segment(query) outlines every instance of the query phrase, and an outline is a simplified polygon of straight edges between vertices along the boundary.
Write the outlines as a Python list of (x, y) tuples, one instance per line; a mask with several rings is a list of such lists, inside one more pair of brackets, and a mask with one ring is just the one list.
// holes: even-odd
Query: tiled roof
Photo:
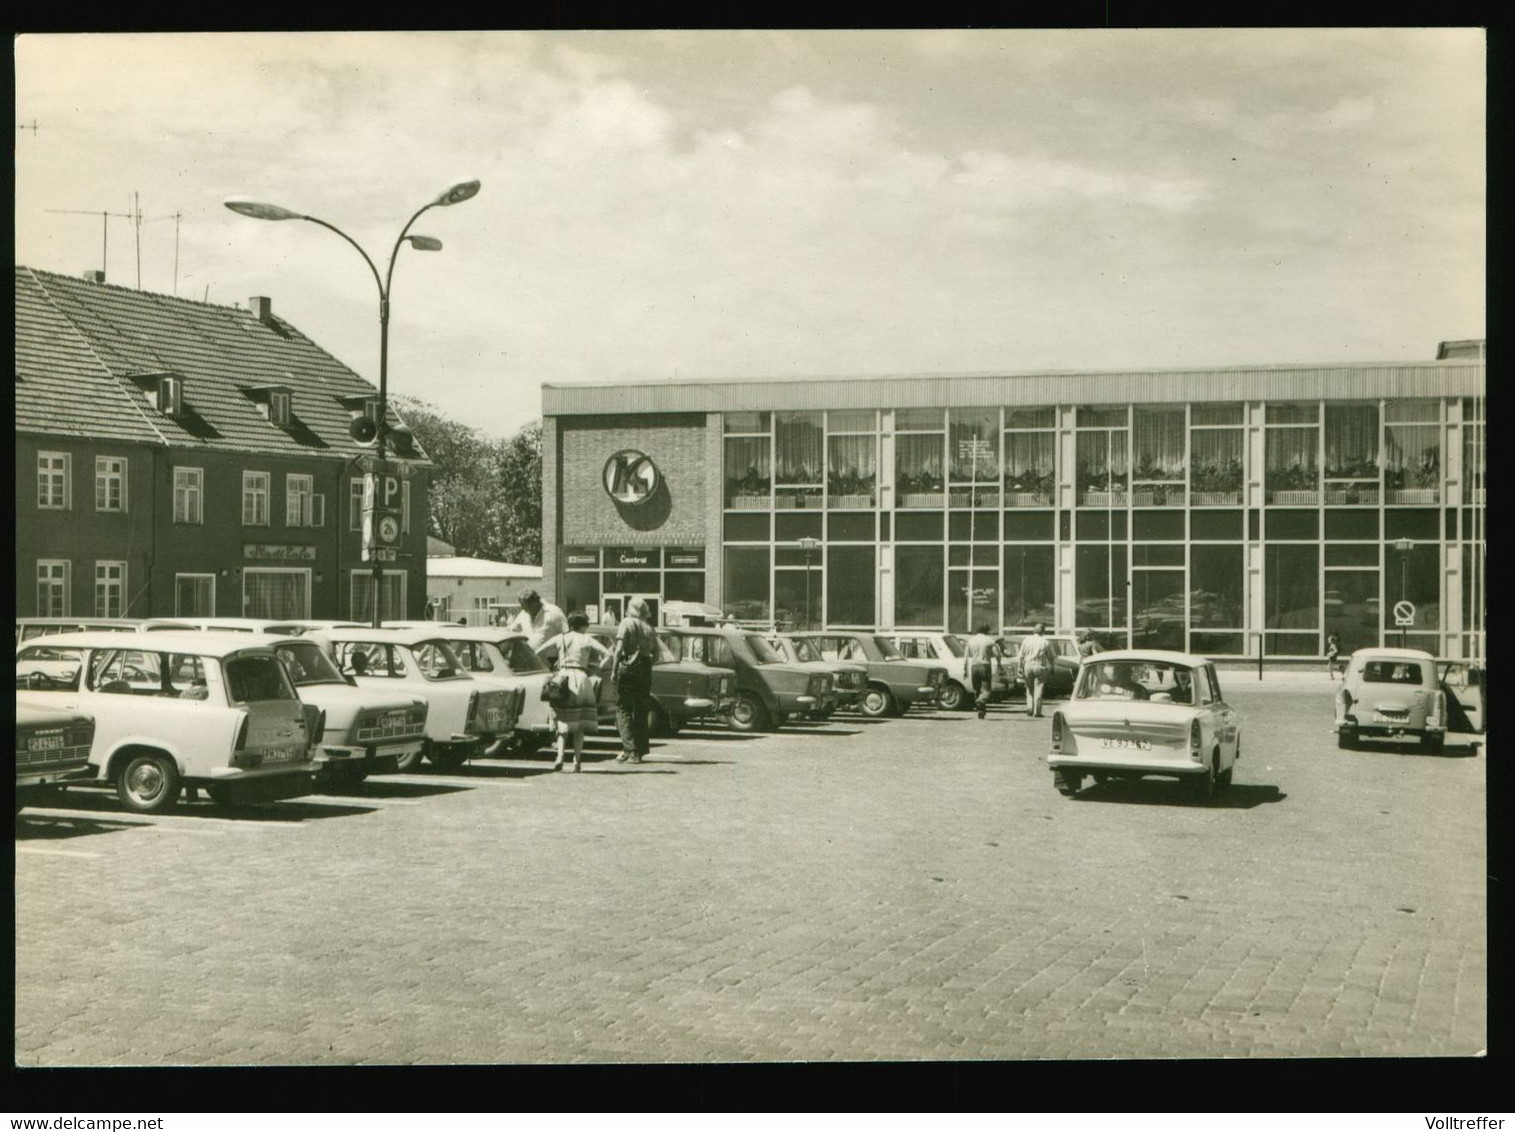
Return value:
[[(18, 431), (127, 440), (181, 447), (307, 455), (357, 456), (372, 450), (353, 441), (348, 431), (352, 418), (338, 398), (376, 396), (377, 389), (276, 315), (266, 323), (250, 311), (113, 286), (17, 266), (15, 301), (15, 423)], [(180, 420), (160, 413), (133, 376), (168, 372), (183, 374), (186, 415)], [(286, 429), (268, 421), (245, 388), (282, 385), (293, 390), (292, 425)], [(390, 406), (391, 425), (404, 424)]]

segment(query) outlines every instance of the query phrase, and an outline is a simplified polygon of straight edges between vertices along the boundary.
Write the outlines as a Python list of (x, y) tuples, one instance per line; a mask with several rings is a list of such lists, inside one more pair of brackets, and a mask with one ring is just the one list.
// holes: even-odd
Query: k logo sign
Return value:
[(618, 503), (632, 505), (643, 503), (655, 494), (661, 482), (659, 470), (649, 457), (640, 451), (627, 449), (617, 452), (607, 460), (602, 473), (602, 484), (607, 494)]

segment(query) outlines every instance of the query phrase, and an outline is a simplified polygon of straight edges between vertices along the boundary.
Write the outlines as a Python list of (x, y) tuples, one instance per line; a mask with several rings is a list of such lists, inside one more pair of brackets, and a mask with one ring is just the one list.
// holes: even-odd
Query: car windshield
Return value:
[(756, 659), (756, 663), (763, 665), (783, 662), (782, 656), (760, 636), (754, 635), (747, 635), (744, 639)]
[(659, 662), (665, 663), (670, 662), (679, 662), (682, 658), (681, 643), (679, 638), (662, 635), (658, 635)]
[(514, 637), (497, 643), (498, 649), (510, 673), (521, 675), (548, 671), (548, 667), (532, 648), (525, 638)]
[(805, 662), (817, 662), (823, 659), (813, 642), (804, 638), (789, 638), (788, 643), (798, 661)]
[(296, 643), (279, 644), (275, 649), (296, 687), (325, 684), (346, 684), (345, 678), (327, 656), (314, 641), (303, 641)]
[(1371, 660), (1364, 663), (1362, 679), (1366, 683), (1379, 683), (1420, 686), (1423, 682), (1420, 663), (1413, 661)]
[(450, 641), (450, 647), (459, 660), (463, 669), (471, 673), (491, 673), (496, 669), (482, 641)]
[(298, 696), (284, 673), (284, 667), (272, 656), (239, 656), (228, 657), (223, 665), (226, 685), (230, 699), (235, 703), (246, 703), (275, 700), (297, 700)]
[(960, 658), (965, 657), (965, 645), (962, 639), (955, 635), (947, 634), (942, 639), (946, 647), (953, 657)]
[(1155, 660), (1113, 660), (1086, 664), (1079, 679), (1073, 698), (1080, 700), (1147, 700), (1194, 704), (1194, 672), (1187, 666)]
[(901, 653), (887, 638), (876, 636), (872, 639), (885, 660), (900, 660), (904, 659)]
[(16, 687), (37, 690), (77, 690), (83, 661), (82, 649), (74, 648), (63, 648), (39, 645), (26, 648), (18, 655), (16, 663)]

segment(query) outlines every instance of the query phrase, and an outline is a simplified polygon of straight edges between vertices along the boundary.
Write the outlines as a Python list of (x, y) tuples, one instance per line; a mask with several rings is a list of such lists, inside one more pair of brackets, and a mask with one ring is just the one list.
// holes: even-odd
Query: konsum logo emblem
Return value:
[(607, 494), (618, 503), (633, 505), (643, 503), (655, 493), (661, 481), (660, 472), (649, 456), (637, 450), (627, 449), (617, 452), (608, 459), (602, 472), (602, 483)]

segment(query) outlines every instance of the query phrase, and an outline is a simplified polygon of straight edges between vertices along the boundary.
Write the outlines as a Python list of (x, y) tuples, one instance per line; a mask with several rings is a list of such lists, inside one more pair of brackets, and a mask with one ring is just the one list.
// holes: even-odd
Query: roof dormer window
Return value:
[(362, 414), (377, 424), (381, 420), (380, 401), (377, 397), (364, 399), (362, 403)]
[(177, 375), (165, 375), (157, 382), (156, 403), (158, 410), (166, 415), (175, 417), (183, 414), (183, 378)]
[(271, 423), (281, 427), (288, 427), (291, 420), (292, 394), (288, 389), (275, 389), (270, 391), (267, 404), (268, 417)]

